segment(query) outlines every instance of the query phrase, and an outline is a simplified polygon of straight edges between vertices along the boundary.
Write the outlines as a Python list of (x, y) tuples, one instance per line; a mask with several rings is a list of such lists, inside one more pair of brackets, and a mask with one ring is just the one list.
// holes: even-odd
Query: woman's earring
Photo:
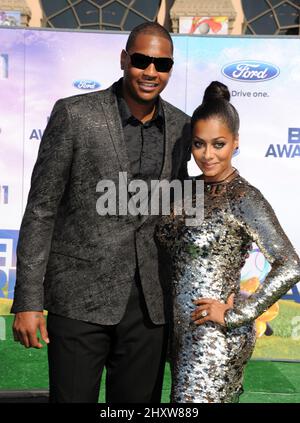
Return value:
[(233, 157), (234, 157), (240, 154), (240, 151), (239, 146), (237, 146), (234, 151)]

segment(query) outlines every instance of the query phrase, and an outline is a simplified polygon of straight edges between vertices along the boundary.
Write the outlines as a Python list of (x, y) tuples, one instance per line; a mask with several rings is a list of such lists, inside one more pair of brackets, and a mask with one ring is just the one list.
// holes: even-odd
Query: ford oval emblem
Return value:
[(236, 81), (243, 82), (261, 82), (265, 81), (270, 80), (277, 77), (281, 73), (278, 67), (270, 63), (250, 60), (244, 60), (242, 61), (235, 62), (225, 65), (222, 69), (222, 74), (228, 78)]
[(101, 87), (101, 85), (99, 82), (91, 80), (87, 80), (79, 79), (81, 80), (76, 80), (72, 85), (78, 89), (87, 90), (93, 90), (97, 89)]

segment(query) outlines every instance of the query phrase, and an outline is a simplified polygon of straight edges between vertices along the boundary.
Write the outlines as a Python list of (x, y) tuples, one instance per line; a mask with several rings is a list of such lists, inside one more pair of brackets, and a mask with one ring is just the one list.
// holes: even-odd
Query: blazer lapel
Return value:
[(162, 169), (161, 174), (159, 179), (161, 180), (165, 179), (170, 180), (171, 176), (172, 158), (172, 146), (175, 139), (176, 127), (176, 123), (173, 118), (171, 113), (165, 102), (162, 99), (162, 105), (164, 113), (164, 139), (165, 143), (164, 150), (164, 160)]
[(114, 93), (114, 86), (111, 86), (106, 92), (103, 98), (102, 103), (104, 115), (106, 120), (107, 126), (109, 130), (114, 149), (119, 162), (121, 171), (127, 173), (128, 180), (132, 180), (132, 175), (130, 163), (128, 156), (127, 149), (124, 138), (123, 130), (119, 113), (116, 97)]

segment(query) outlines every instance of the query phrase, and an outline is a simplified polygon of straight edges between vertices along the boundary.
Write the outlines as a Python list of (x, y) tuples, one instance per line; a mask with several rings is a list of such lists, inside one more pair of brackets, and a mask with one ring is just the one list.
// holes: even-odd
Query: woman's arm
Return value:
[(271, 269), (264, 282), (257, 291), (247, 298), (237, 297), (232, 308), (225, 311), (224, 319), (226, 327), (237, 327), (254, 320), (264, 312), (279, 299), (295, 284), (300, 281), (300, 261), (291, 243), (281, 227), (275, 214), (271, 206), (263, 196), (256, 188), (250, 186), (245, 188), (244, 194), (237, 199), (232, 199), (232, 211), (239, 223), (251, 238), (258, 246), (265, 257), (271, 265)]

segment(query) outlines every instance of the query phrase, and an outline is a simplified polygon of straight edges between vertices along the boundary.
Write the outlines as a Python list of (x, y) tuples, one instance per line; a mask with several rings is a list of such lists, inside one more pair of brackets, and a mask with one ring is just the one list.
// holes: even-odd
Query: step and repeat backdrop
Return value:
[[(218, 80), (228, 85), (232, 96), (232, 102), (239, 111), (241, 120), (240, 149), (234, 160), (234, 164), (243, 176), (260, 189), (272, 205), (284, 229), (300, 255), (300, 234), (299, 230), (300, 200), (300, 46), (298, 38), (266, 38), (182, 36), (173, 36), (175, 47), (175, 63), (169, 84), (163, 93), (164, 98), (189, 114), (201, 103), (204, 90), (212, 80)], [(30, 185), (30, 178), (42, 135), (54, 103), (57, 99), (108, 87), (123, 74), (120, 68), (120, 52), (125, 46), (127, 35), (119, 33), (78, 32), (0, 28), (0, 279), (0, 316), (8, 315), (13, 297), (16, 273), (16, 250), (19, 229)], [(300, 287), (296, 287), (256, 321), (258, 339), (254, 357), (263, 358), (300, 360)], [(264, 280), (270, 269), (269, 264), (255, 245), (242, 271), (241, 284), (244, 291), (251, 295)], [(192, 159), (189, 165), (189, 174), (194, 175), (200, 173)]]

